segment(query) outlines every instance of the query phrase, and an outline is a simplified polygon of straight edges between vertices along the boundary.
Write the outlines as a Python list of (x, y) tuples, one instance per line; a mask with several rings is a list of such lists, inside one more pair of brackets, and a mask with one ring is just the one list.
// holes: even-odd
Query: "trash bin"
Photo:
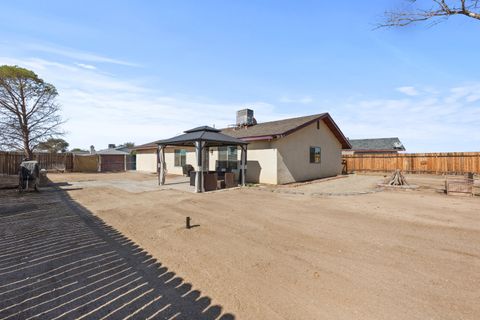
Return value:
[(37, 161), (24, 161), (20, 164), (19, 173), (19, 191), (26, 191), (32, 187), (35, 191), (38, 191), (37, 187), (39, 182), (39, 166)]

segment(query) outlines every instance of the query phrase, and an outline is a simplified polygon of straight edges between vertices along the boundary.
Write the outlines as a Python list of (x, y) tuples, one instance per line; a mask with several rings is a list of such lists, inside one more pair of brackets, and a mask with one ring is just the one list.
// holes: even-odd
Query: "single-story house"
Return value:
[[(330, 115), (326, 113), (268, 122), (257, 123), (253, 116), (253, 111), (249, 109), (237, 111), (237, 123), (232, 127), (221, 129), (221, 133), (240, 139), (248, 143), (246, 181), (254, 183), (283, 184), (334, 176), (340, 174), (342, 170), (342, 149), (350, 149), (350, 144)], [(222, 147), (210, 148), (206, 154), (206, 170), (218, 171), (227, 169), (238, 174), (240, 155), (236, 147)], [(181, 147), (166, 147), (165, 152), (165, 160), (168, 174), (184, 174), (183, 166), (195, 164), (195, 148)], [(134, 148), (137, 152), (137, 171), (157, 172), (157, 161), (158, 145), (155, 141)]]
[(388, 153), (397, 153), (400, 151), (404, 151), (406, 150), (404, 146), (397, 136), (390, 138), (383, 138), (361, 139), (348, 139), (351, 145), (351, 149), (344, 149), (341, 153), (345, 155), (360, 154)]

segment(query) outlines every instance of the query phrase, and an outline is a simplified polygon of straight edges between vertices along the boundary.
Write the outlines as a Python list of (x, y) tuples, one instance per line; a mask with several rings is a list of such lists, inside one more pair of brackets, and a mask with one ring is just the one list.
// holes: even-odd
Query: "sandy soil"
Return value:
[[(165, 265), (234, 315), (239, 319), (480, 319), (480, 198), (448, 196), (427, 190), (404, 192), (380, 192), (362, 195), (340, 196), (317, 196), (271, 192), (250, 188), (202, 194), (197, 194), (168, 190), (133, 193), (113, 187), (90, 187), (68, 192), (72, 197), (147, 250)], [(193, 223), (199, 226), (189, 230), (184, 229), (185, 216), (192, 216)], [(54, 181), (69, 180), (69, 175), (50, 175)]]

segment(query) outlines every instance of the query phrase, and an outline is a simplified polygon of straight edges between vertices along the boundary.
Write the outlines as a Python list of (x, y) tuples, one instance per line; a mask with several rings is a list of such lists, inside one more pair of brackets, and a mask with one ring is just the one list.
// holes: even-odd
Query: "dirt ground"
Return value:
[[(448, 196), (441, 193), (442, 177), (410, 175), (411, 182), (422, 186), (416, 191), (390, 191), (359, 193), (375, 189), (374, 182), (384, 177), (357, 176), (304, 186), (310, 191), (301, 193), (275, 192), (275, 188), (247, 188), (201, 194), (169, 190), (130, 192), (114, 186), (86, 186), (68, 191), (70, 196), (137, 243), (173, 271), (212, 299), (212, 303), (221, 305), (238, 319), (480, 319), (480, 197)], [(136, 182), (153, 177), (129, 173), (106, 175), (88, 175), (89, 179), (124, 179), (126, 174)], [(347, 186), (351, 182), (359, 194), (324, 196), (320, 190), (341, 190), (340, 185)], [(59, 183), (82, 179), (87, 175), (54, 174), (49, 177)], [(184, 228), (187, 215), (198, 226), (188, 230)]]
[(38, 192), (27, 192), (19, 193), (15, 190), (0, 190), (0, 319), (173, 319), (234, 320), (233, 315), (224, 312), (221, 306), (211, 304), (209, 296), (203, 296), (196, 290), (192, 290), (192, 285), (179, 277), (166, 266), (159, 263), (133, 242), (70, 199), (65, 192), (57, 188), (47, 187)]

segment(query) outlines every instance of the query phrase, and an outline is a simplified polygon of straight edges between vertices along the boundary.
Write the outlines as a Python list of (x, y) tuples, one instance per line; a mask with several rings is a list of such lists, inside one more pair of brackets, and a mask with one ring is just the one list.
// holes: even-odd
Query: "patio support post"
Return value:
[(156, 154), (156, 170), (158, 179), (158, 183), (160, 186), (160, 147), (162, 146), (158, 145), (157, 147)]
[(159, 185), (164, 185), (165, 183), (165, 177), (166, 173), (165, 171), (166, 167), (165, 160), (165, 147), (164, 145), (160, 145), (159, 148)]
[(197, 164), (195, 182), (195, 193), (199, 193), (204, 191), (203, 178), (203, 149), (205, 142), (199, 141), (195, 141), (196, 152)]
[(247, 147), (245, 146), (241, 146), (241, 175), (242, 173), (241, 184), (242, 186), (246, 186), (245, 185), (246, 176), (245, 178), (246, 171), (246, 157)]

